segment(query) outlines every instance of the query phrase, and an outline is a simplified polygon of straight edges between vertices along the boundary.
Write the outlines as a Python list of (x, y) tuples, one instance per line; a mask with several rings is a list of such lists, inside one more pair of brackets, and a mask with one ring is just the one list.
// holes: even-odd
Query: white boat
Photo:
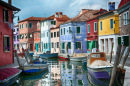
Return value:
[(69, 58), (71, 59), (69, 60), (76, 61), (81, 61), (85, 59), (86, 57), (86, 55), (84, 54), (75, 54)]

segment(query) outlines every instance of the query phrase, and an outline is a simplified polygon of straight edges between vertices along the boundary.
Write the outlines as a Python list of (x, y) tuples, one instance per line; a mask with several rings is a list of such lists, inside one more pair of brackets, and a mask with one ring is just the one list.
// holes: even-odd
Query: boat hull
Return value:
[(93, 68), (87, 67), (89, 73), (95, 77), (95, 78), (102, 79), (110, 79), (111, 75), (111, 72), (113, 67), (109, 67), (97, 68)]
[[(3, 80), (0, 79), (0, 86), (9, 86), (15, 83), (18, 78), (20, 74), (23, 71), (20, 70), (15, 68), (10, 68), (10, 69), (12, 69), (12, 70), (8, 70), (8, 71), (4, 70), (4, 73), (0, 73), (1, 76), (0, 76), (2, 78), (2, 77), (6, 77), (8, 75), (8, 72), (9, 74), (12, 74), (12, 73), (17, 71), (17, 73), (14, 74)], [(9, 68), (5, 68), (5, 69), (9, 69)], [(12, 70), (14, 70), (12, 71)], [(2, 71), (1, 71), (2, 72)]]
[(40, 57), (43, 58), (53, 58), (58, 57), (58, 53), (48, 53), (46, 54), (40, 54)]
[(68, 60), (70, 59), (66, 56), (57, 56), (61, 59), (65, 59)]
[(70, 60), (75, 61), (81, 61), (86, 58), (84, 57), (70, 57)]

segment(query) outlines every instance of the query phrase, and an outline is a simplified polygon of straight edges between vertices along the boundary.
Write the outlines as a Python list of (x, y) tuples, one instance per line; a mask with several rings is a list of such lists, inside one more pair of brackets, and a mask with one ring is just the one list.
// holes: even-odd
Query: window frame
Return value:
[[(5, 8), (3, 8), (3, 21), (5, 22), (9, 22), (9, 10)], [(6, 19), (6, 17), (7, 17), (7, 18)]]
[[(31, 23), (29, 23), (29, 28), (31, 28), (32, 28), (33, 27), (32, 23)], [(30, 26), (30, 24), (31, 24), (31, 27)]]
[[(81, 34), (81, 26), (77, 26), (76, 29), (76, 34)], [(80, 33), (77, 33), (77, 27), (80, 27)]]
[[(110, 21), (110, 29), (113, 29), (113, 23), (114, 25), (113, 21), (113, 18), (111, 18)], [(112, 19), (112, 23), (111, 25), (111, 21)], [(111, 26), (112, 24), (112, 28)]]
[[(97, 32), (97, 22), (94, 22), (94, 32)], [(96, 25), (96, 31), (95, 28), (95, 23)]]
[(104, 30), (102, 28), (102, 20), (100, 23), (100, 31)]
[(82, 42), (81, 41), (77, 41), (75, 42), (78, 43), (80, 42), (81, 43), (81, 46), (79, 46), (82, 48), (78, 48), (80, 47), (77, 48), (76, 46), (76, 49), (81, 49), (83, 48), (81, 47), (82, 45)]
[[(4, 35), (3, 38), (3, 44), (4, 44), (3, 48), (4, 52), (10, 52), (11, 51), (10, 46), (11, 45), (10, 40), (10, 36), (8, 35)], [(6, 39), (8, 36), (9, 39), (9, 41), (7, 38), (7, 43), (9, 42), (8, 41), (10, 42), (9, 43), (10, 44), (6, 44), (8, 45), (6, 46), (10, 48), (7, 50), (6, 49), (4, 41), (6, 40), (4, 40), (6, 36)]]

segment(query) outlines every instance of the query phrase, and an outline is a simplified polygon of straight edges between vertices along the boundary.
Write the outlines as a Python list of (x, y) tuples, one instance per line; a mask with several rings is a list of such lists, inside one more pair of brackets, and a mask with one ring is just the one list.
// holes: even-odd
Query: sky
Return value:
[[(71, 18), (72, 18), (78, 15), (79, 12), (83, 9), (94, 9), (99, 10), (101, 8), (108, 10), (108, 2), (115, 2), (116, 4), (116, 10), (121, 0), (12, 0), (12, 5), (16, 7), (21, 9), (21, 11), (16, 14), (15, 15), (15, 16), (19, 16), (20, 20), (22, 20), (32, 16), (37, 17), (48, 17), (55, 14), (55, 12), (61, 12), (64, 14), (62, 15), (66, 15)], [(14, 18), (14, 24), (17, 25), (18, 23), (17, 18), (18, 17)], [(8, 0), (4, 0), (2, 1), (8, 2)]]

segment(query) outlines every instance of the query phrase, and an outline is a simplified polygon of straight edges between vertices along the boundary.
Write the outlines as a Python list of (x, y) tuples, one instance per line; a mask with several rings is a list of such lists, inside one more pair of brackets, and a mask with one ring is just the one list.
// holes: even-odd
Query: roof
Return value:
[(27, 18), (23, 20), (22, 20), (18, 22), (29, 21), (42, 21), (46, 19), (46, 17), (30, 17), (28, 18)]
[(64, 23), (75, 22), (80, 22), (78, 21), (83, 22), (84, 22), (88, 19), (92, 18), (92, 17), (96, 15), (93, 15), (94, 13), (100, 11), (98, 10), (91, 10), (89, 9), (87, 10), (83, 13), (71, 19)]
[(55, 17), (57, 20), (62, 21), (66, 21), (70, 19), (68, 16), (64, 15), (62, 15), (62, 18), (59, 18)]
[(53, 15), (51, 16), (44, 20), (53, 20), (55, 17), (55, 15)]
[(0, 5), (1, 5), (10, 9), (14, 11), (20, 11), (20, 9), (13, 6), (1, 0), (0, 1)]
[(58, 29), (60, 27), (51, 27), (50, 30)]
[(36, 32), (40, 32), (42, 30), (38, 29), (33, 32), (35, 33)]
[(126, 3), (130, 2), (130, 0), (121, 0), (121, 1), (118, 7), (119, 8), (126, 4)]

